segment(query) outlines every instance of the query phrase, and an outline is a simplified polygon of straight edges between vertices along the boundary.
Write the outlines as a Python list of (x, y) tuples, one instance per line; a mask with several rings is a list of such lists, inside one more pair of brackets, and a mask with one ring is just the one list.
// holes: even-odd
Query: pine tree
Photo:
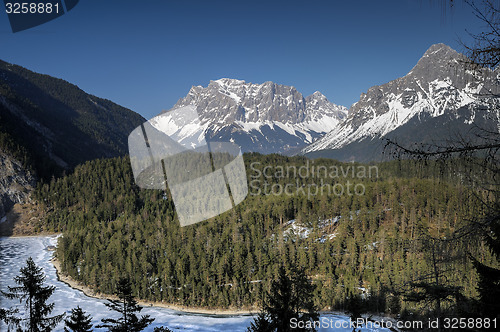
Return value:
[(164, 326), (160, 327), (156, 327), (154, 328), (154, 332), (172, 332), (171, 330), (166, 327), (162, 327)]
[(387, 307), (386, 312), (391, 314), (392, 315), (396, 315), (400, 313), (401, 309), (401, 302), (400, 298), (398, 294), (390, 294), (387, 299)]
[[(252, 332), (261, 331), (272, 331), (283, 332), (292, 330), (291, 322), (296, 320), (298, 326), (307, 326), (307, 322), (312, 322), (318, 320), (319, 316), (313, 302), (313, 292), (315, 287), (307, 277), (304, 270), (292, 267), (290, 274), (286, 273), (285, 267), (282, 265), (279, 267), (277, 279), (272, 282), (270, 292), (266, 294), (264, 301), (263, 310), (254, 321), (248, 331)], [(315, 331), (313, 327), (300, 329), (304, 331)]]
[(55, 286), (42, 286), (46, 278), (42, 269), (35, 264), (31, 257), (29, 257), (25, 267), (20, 268), (20, 275), (14, 277), (14, 281), (21, 286), (15, 287), (8, 287), (9, 293), (2, 292), (8, 299), (17, 299), (25, 303), (25, 307), (28, 313), (28, 318), (24, 320), (24, 324), (29, 332), (50, 331), (63, 319), (64, 314), (48, 317), (54, 308), (54, 303), (48, 304), (46, 303), (55, 290)]
[(2, 321), (8, 326), (9, 332), (12, 328), (13, 330), (17, 327), (19, 327), (20, 319), (14, 315), (18, 313), (18, 309), (6, 309), (0, 308), (0, 321)]
[(71, 332), (69, 331), (78, 332), (90, 332), (92, 327), (92, 316), (88, 315), (78, 306), (77, 308), (73, 308), (71, 315), (68, 319), (65, 320), (65, 332)]
[(354, 326), (353, 331), (354, 332), (356, 331), (356, 328), (360, 328), (362, 324), (358, 324), (358, 320), (362, 318), (362, 315), (365, 311), (365, 305), (361, 296), (361, 295), (351, 292), (346, 302), (346, 308), (350, 315), (350, 319)]
[[(428, 274), (420, 276), (418, 279), (409, 283), (410, 289), (403, 296), (406, 302), (418, 303), (425, 306), (433, 317), (441, 321), (443, 317), (443, 304), (447, 303), (449, 308), (451, 303), (455, 308), (462, 298), (461, 292), (462, 287), (453, 285), (446, 281), (446, 270), (451, 262), (455, 261), (456, 259), (449, 248), (450, 243), (445, 242), (439, 239), (436, 239), (424, 234), (424, 238), (420, 239), (422, 246), (422, 250), (428, 250), (428, 260), (430, 264), (431, 270)], [(438, 331), (443, 330), (439, 324)]]
[[(473, 264), (479, 276), (477, 288), (479, 295), (479, 306), (480, 314), (484, 317), (500, 317), (500, 301), (497, 300), (500, 298), (500, 269), (488, 265), (483, 263), (471, 256)], [(485, 232), (484, 239), (487, 246), (498, 262), (500, 263), (500, 213), (497, 208), (495, 213), (488, 228), (489, 232)]]
[(249, 328), (248, 327), (247, 332), (263, 332), (274, 331), (272, 325), (269, 320), (270, 320), (267, 314), (263, 311), (261, 311), (251, 324)]
[(267, 296), (267, 300), (264, 305), (264, 311), (269, 315), (272, 326), (279, 331), (286, 331), (289, 327), (291, 318), (293, 317), (292, 298), (293, 297), (291, 280), (287, 275), (284, 266), (280, 266), (277, 280), (272, 282), (271, 291)]
[(103, 324), (96, 326), (99, 328), (108, 328), (108, 331), (115, 332), (136, 332), (144, 330), (149, 324), (155, 320), (148, 315), (144, 315), (139, 318), (136, 316), (142, 309), (132, 295), (132, 290), (129, 278), (120, 278), (117, 287), (117, 294), (120, 300), (107, 300), (110, 302), (105, 304), (108, 308), (121, 314), (120, 319), (102, 319)]

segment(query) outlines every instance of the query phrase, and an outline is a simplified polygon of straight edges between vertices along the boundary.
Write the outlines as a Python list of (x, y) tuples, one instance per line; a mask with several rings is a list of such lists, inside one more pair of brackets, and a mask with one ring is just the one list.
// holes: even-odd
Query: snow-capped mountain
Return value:
[(394, 138), (406, 143), (437, 141), (465, 131), (473, 124), (498, 123), (500, 118), (497, 105), (499, 100), (491, 95), (499, 92), (496, 72), (484, 69), (481, 76), (474, 71), (467, 69), (467, 58), (444, 44), (435, 44), (429, 48), (411, 71), (405, 76), (382, 85), (370, 88), (366, 94), (362, 94), (359, 101), (351, 106), (348, 117), (336, 128), (320, 139), (303, 149), (302, 153), (312, 156), (326, 156), (344, 160), (356, 160), (365, 161), (379, 158), (384, 143), (381, 138)]
[(325, 96), (318, 92), (304, 98), (295, 88), (270, 82), (259, 84), (247, 83), (241, 80), (224, 78), (215, 81), (211, 81), (207, 87), (197, 86), (192, 87), (186, 97), (180, 99), (172, 109), (177, 109), (184, 106), (192, 105), (196, 106), (199, 118), (186, 123), (185, 118), (181, 121), (170, 116), (169, 111), (164, 112), (151, 120), (151, 124), (159, 130), (177, 138), (181, 143), (189, 142), (193, 147), (205, 139), (216, 141), (231, 141), (241, 146), (243, 152), (250, 151), (264, 153), (290, 153), (296, 151), (313, 142), (321, 136), (337, 127), (347, 114), (347, 108), (330, 103)]

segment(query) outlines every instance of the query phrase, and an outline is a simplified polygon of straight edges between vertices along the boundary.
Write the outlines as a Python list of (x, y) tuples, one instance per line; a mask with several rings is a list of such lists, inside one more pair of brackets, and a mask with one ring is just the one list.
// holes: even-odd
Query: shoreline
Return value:
[[(215, 309), (196, 307), (191, 307), (155, 301), (149, 301), (141, 299), (136, 299), (137, 303), (144, 308), (160, 308), (169, 309), (180, 313), (213, 316), (224, 316), (228, 317), (235, 316), (254, 316), (260, 312), (260, 308), (244, 309)], [(92, 298), (101, 300), (118, 299), (118, 296), (106, 294), (96, 292), (91, 288), (80, 283), (69, 276), (62, 273), (60, 263), (53, 255), (50, 262), (54, 267), (58, 281), (63, 282), (73, 289), (80, 291), (86, 296)], [(369, 321), (374, 319), (378, 320), (383, 319), (395, 321), (393, 317), (386, 316), (382, 313), (368, 313), (364, 315)], [(26, 235), (7, 236), (4, 238), (25, 238), (45, 236), (54, 237), (54, 236), (63, 235), (60, 233), (54, 233), (50, 234)], [(319, 315), (326, 314), (331, 314), (341, 316), (349, 315), (344, 312), (333, 310), (318, 310)], [(55, 249), (45, 248), (47, 250), (52, 251)], [(390, 330), (394, 331), (398, 330)]]
[(50, 233), (46, 232), (48, 233), (41, 233), (25, 235), (21, 234), (13, 235), (0, 235), (0, 238), (8, 238), (12, 239), (21, 238), (27, 238), (46, 237), (53, 237), (59, 235), (63, 233)]
[[(203, 308), (189, 307), (161, 302), (153, 301), (149, 301), (141, 299), (135, 299), (140, 306), (152, 308), (156, 307), (163, 308), (185, 313), (200, 314), (223, 316), (240, 316), (245, 315), (250, 316), (258, 313), (259, 309), (252, 310), (234, 309), (215, 309)], [(62, 273), (61, 270), (60, 263), (55, 256), (50, 261), (56, 270), (56, 273), (58, 280), (66, 284), (70, 287), (83, 293), (89, 297), (104, 300), (112, 299), (115, 300), (119, 298), (117, 296), (96, 292), (91, 288), (80, 283), (69, 276)]]
[[(151, 301), (140, 299), (136, 299), (137, 303), (144, 308), (161, 308), (168, 309), (184, 313), (220, 316), (249, 316), (258, 314), (260, 310), (258, 308), (245, 310), (243, 309), (215, 309), (191, 307), (168, 303), (163, 302)], [(118, 297), (114, 295), (100, 293), (96, 292), (91, 288), (82, 284), (61, 271), (61, 266), (59, 261), (54, 255), (50, 260), (56, 271), (57, 279), (75, 290), (81, 291), (84, 295), (95, 299), (104, 300), (112, 299), (117, 301)], [(56, 237), (63, 234), (61, 233), (34, 233), (29, 234), (1, 235), (0, 238), (7, 238), (16, 239), (21, 238), (52, 237)]]
[[(164, 308), (185, 313), (198, 314), (215, 315), (220, 316), (253, 315), (258, 314), (259, 308), (243, 310), (245, 309), (215, 309), (196, 307), (191, 307), (155, 301), (149, 301), (141, 299), (136, 299), (138, 304), (143, 307), (153, 307)], [(100, 293), (96, 292), (91, 288), (80, 283), (69, 276), (61, 272), (60, 262), (53, 256), (50, 260), (55, 269), (58, 280), (66, 284), (73, 289), (81, 291), (85, 295), (92, 298), (104, 300), (113, 299), (118, 299), (118, 297), (113, 295)], [(1, 235), (0, 238), (29, 238), (42, 237), (46, 236), (50, 237), (62, 235), (62, 233), (40, 233), (36, 234), (30, 233), (32, 234)]]

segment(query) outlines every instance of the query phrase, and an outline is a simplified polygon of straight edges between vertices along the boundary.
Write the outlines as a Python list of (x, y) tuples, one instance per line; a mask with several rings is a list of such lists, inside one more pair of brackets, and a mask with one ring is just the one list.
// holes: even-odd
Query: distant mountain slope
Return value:
[(47, 179), (86, 161), (98, 158), (120, 156), (127, 153), (127, 139), (130, 132), (145, 120), (139, 114), (106, 100), (87, 94), (76, 86), (63, 80), (36, 73), (19, 66), (0, 61), (0, 219), (4, 220), (4, 215), (16, 203), (26, 203), (32, 190), (36, 184), (37, 177)]
[(167, 111), (156, 117), (152, 121), (153, 125), (158, 129), (170, 135), (182, 136), (186, 140), (193, 140), (198, 141), (206, 136), (210, 140), (232, 141), (241, 146), (244, 152), (277, 153), (288, 153), (298, 150), (336, 127), (347, 114), (347, 108), (330, 103), (319, 91), (305, 98), (293, 87), (267, 82), (260, 84), (247, 83), (244, 81), (225, 78), (210, 82), (207, 87), (193, 86), (186, 97), (180, 99), (176, 104), (173, 109), (189, 105), (196, 105), (200, 120), (198, 130), (192, 130), (191, 125), (184, 128), (177, 126)]
[(439, 141), (455, 138), (459, 135), (468, 135), (473, 126), (496, 130), (500, 127), (499, 99), (491, 96), (499, 93), (499, 88), (496, 73), (486, 70), (480, 76), (467, 69), (465, 64), (466, 58), (444, 44), (437, 44), (430, 47), (412, 70), (405, 76), (383, 85), (370, 88), (367, 93), (361, 95), (360, 100), (351, 106), (347, 119), (334, 130), (304, 149), (302, 153), (312, 157), (329, 157), (344, 160), (364, 161), (381, 159), (384, 142), (383, 138), (392, 138), (408, 144), (413, 143)]
[(145, 120), (139, 114), (106, 100), (87, 94), (76, 86), (61, 79), (36, 73), (19, 66), (0, 61), (0, 137), (4, 137), (3, 141), (11, 143), (0, 145), (0, 149), (11, 149), (10, 154), (17, 154), (18, 159), (32, 164), (41, 175), (49, 175), (55, 169), (69, 169), (85, 161), (103, 157), (114, 157), (127, 153), (127, 138), (130, 132)]

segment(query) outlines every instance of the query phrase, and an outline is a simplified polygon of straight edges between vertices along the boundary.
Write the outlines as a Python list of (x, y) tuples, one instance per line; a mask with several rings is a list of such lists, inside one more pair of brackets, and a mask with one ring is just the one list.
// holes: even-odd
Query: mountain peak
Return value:
[(319, 102), (320, 103), (329, 103), (328, 99), (322, 93), (318, 91), (317, 91), (312, 94), (306, 97), (305, 99), (307, 103), (310, 103), (315, 104)]
[(318, 98), (325, 99), (327, 98), (320, 92), (318, 91), (315, 91), (311, 96)]
[(453, 60), (457, 60), (462, 55), (447, 45), (441, 43), (439, 44), (435, 44), (428, 48), (417, 63), (415, 67), (418, 67), (424, 65), (426, 66), (430, 64), (441, 64), (445, 62), (449, 62)]
[(457, 52), (453, 49), (447, 45), (442, 43), (438, 43), (430, 46), (423, 56), (426, 57), (426, 56), (439, 55), (437, 56), (442, 55), (448, 53), (453, 53), (458, 55), (458, 52)]
[(464, 75), (458, 73), (463, 71), (463, 66), (458, 65), (466, 57), (445, 44), (440, 43), (430, 46), (417, 63), (408, 74), (406, 77), (421, 80), (432, 81), (436, 79), (443, 80), (460, 77)]
[(485, 84), (489, 84), (486, 91), (490, 91), (490, 83), (471, 74), (463, 63), (468, 59), (445, 44), (435, 44), (428, 49), (409, 73), (402, 77), (381, 85), (370, 87), (366, 93), (361, 95), (360, 100), (351, 106), (346, 120), (335, 131), (328, 134), (302, 151), (307, 152), (328, 149), (340, 149), (354, 142), (360, 142), (367, 139), (371, 140), (380, 138), (396, 131), (401, 132), (401, 128), (415, 128), (428, 119), (459, 119), (460, 125), (469, 125), (474, 121), (476, 112), (475, 108), (481, 103), (479, 95)]
[[(156, 121), (159, 130), (170, 133), (177, 132), (186, 140), (205, 138), (234, 142), (242, 147), (242, 151), (254, 151), (262, 153), (284, 153), (288, 151), (295, 151), (314, 141), (322, 135), (336, 127), (347, 115), (347, 109), (342, 106), (336, 105), (328, 101), (325, 96), (318, 91), (306, 98), (292, 86), (283, 85), (268, 81), (259, 84), (228, 78), (222, 78), (209, 82), (208, 87), (198, 86), (193, 86), (186, 97), (179, 99), (173, 109), (189, 105), (195, 105), (199, 118), (199, 125), (182, 127), (170, 126), (172, 122), (168, 111), (163, 113)], [(196, 127), (197, 131), (187, 132)]]
[(221, 78), (219, 79), (214, 81), (210, 81), (213, 82), (217, 83), (220, 85), (239, 85), (247, 83), (243, 80), (234, 79), (230, 78)]

